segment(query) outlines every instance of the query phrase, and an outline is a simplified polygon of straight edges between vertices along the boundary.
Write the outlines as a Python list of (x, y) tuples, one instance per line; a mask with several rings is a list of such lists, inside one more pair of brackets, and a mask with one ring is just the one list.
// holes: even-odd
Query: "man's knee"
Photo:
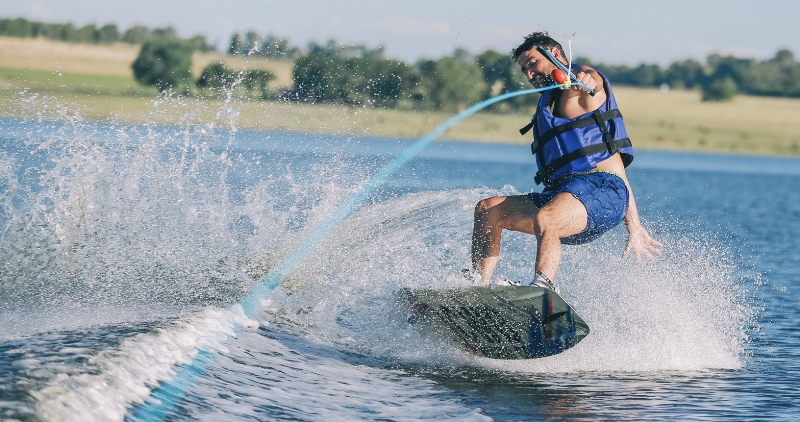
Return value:
[(497, 211), (496, 206), (502, 203), (505, 197), (491, 197), (482, 200), (478, 202), (475, 208), (475, 216), (486, 216)]
[(557, 213), (557, 210), (554, 210), (553, 207), (544, 207), (537, 212), (533, 217), (534, 229), (535, 234), (541, 237), (547, 232), (558, 233), (561, 229), (560, 225), (561, 221), (560, 217)]
[(533, 220), (534, 234), (540, 238), (546, 230), (549, 230), (549, 224), (551, 220), (550, 218), (550, 214), (546, 208), (545, 209), (541, 209), (533, 216)]

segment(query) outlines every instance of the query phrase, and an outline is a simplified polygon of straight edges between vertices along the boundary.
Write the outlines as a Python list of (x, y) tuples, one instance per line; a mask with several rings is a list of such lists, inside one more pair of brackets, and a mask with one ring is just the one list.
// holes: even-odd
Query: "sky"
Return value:
[(123, 30), (135, 25), (154, 27), (173, 26), (181, 36), (205, 35), (209, 42), (223, 49), (233, 33), (253, 30), (263, 35), (270, 33), (289, 40), (290, 45), (304, 47), (310, 42), (323, 43), (330, 39), (346, 44), (363, 44), (371, 48), (382, 46), (388, 56), (411, 62), (424, 58), (432, 59), (451, 54), (458, 47), (477, 54), (490, 48), (507, 53), (530, 32), (544, 30), (566, 47), (567, 37), (575, 34), (572, 43), (573, 54), (609, 64), (669, 63), (690, 58), (702, 60), (713, 53), (765, 59), (773, 57), (780, 48), (788, 48), (800, 57), (800, 31), (796, 22), (800, 12), (800, 0), (675, 0), (661, 1), (605, 0), (593, 2), (516, 1), (496, 0), (408, 0), (396, 1), (374, 0), (139, 0), (0, 0), (0, 17), (82, 25), (115, 23)]

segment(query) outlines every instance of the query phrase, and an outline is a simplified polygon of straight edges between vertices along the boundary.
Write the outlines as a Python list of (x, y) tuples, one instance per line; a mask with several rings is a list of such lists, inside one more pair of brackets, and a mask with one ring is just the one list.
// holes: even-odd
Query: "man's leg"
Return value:
[(499, 256), (502, 230), (506, 229), (518, 231), (530, 234), (535, 234), (534, 227), (534, 218), (537, 214), (538, 209), (533, 202), (524, 195), (516, 196), (501, 196), (484, 199), (477, 204), (475, 211), (472, 245), (472, 259), (473, 269), (479, 273), (484, 284), (489, 285), (492, 274), (499, 260)]
[(552, 280), (555, 276), (561, 261), (561, 238), (580, 233), (585, 229), (588, 217), (586, 210), (582, 202), (569, 193), (560, 193), (540, 210), (525, 195), (504, 197), (493, 197), (481, 201), (476, 205), (472, 244), (472, 257), (473, 269), (479, 273), (484, 284), (488, 285), (499, 258), (502, 230), (507, 229), (536, 235), (538, 241), (536, 270), (541, 271)]
[(580, 233), (587, 227), (588, 215), (586, 209), (582, 202), (569, 193), (564, 192), (557, 195), (537, 212), (534, 219), (534, 233), (537, 237), (538, 242), (536, 266), (536, 271), (540, 271), (551, 280), (554, 280), (561, 261), (562, 251), (560, 239)]

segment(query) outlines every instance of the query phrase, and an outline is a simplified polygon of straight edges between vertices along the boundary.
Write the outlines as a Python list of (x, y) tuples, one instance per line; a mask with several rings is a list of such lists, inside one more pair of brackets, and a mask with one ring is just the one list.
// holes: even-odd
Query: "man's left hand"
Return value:
[(652, 238), (643, 227), (640, 225), (634, 228), (629, 228), (629, 233), (627, 245), (624, 253), (624, 257), (627, 257), (632, 251), (638, 263), (642, 261), (642, 256), (645, 256), (650, 259), (655, 259), (655, 255), (660, 254), (663, 247), (661, 243)]
[(576, 83), (572, 84), (572, 89), (578, 91), (582, 93), (589, 93), (596, 88), (597, 84), (595, 79), (591, 73), (582, 71), (576, 75), (576, 80), (586, 86), (585, 87), (580, 85)]

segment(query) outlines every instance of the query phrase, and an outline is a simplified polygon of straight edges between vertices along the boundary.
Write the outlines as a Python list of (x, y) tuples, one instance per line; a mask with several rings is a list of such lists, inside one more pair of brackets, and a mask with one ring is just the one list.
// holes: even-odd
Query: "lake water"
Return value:
[[(433, 143), (405, 166), (327, 237), (268, 299), (256, 317), (248, 320), (236, 303), (307, 234), (413, 140), (219, 130), (211, 122), (171, 128), (88, 123), (67, 115), (60, 120), (0, 120), (0, 419), (8, 420), (135, 420), (147, 405), (161, 401), (166, 420), (524, 420), (797, 419), (800, 415), (800, 163), (799, 159), (638, 151), (629, 173), (644, 224), (666, 247), (658, 259), (640, 264), (622, 257), (626, 231), (621, 226), (590, 245), (566, 247), (557, 285), (593, 330), (578, 346), (560, 355), (537, 360), (505, 361), (475, 358), (408, 324), (394, 292), (401, 287), (463, 287), (458, 271), (469, 265), (472, 208), (484, 196), (532, 191), (534, 168), (528, 147), (454, 142)], [(532, 277), (536, 243), (531, 236), (507, 234), (497, 274), (521, 281)], [(177, 365), (191, 365), (200, 351), (212, 351), (212, 360), (175, 396), (154, 387), (171, 385)]]

